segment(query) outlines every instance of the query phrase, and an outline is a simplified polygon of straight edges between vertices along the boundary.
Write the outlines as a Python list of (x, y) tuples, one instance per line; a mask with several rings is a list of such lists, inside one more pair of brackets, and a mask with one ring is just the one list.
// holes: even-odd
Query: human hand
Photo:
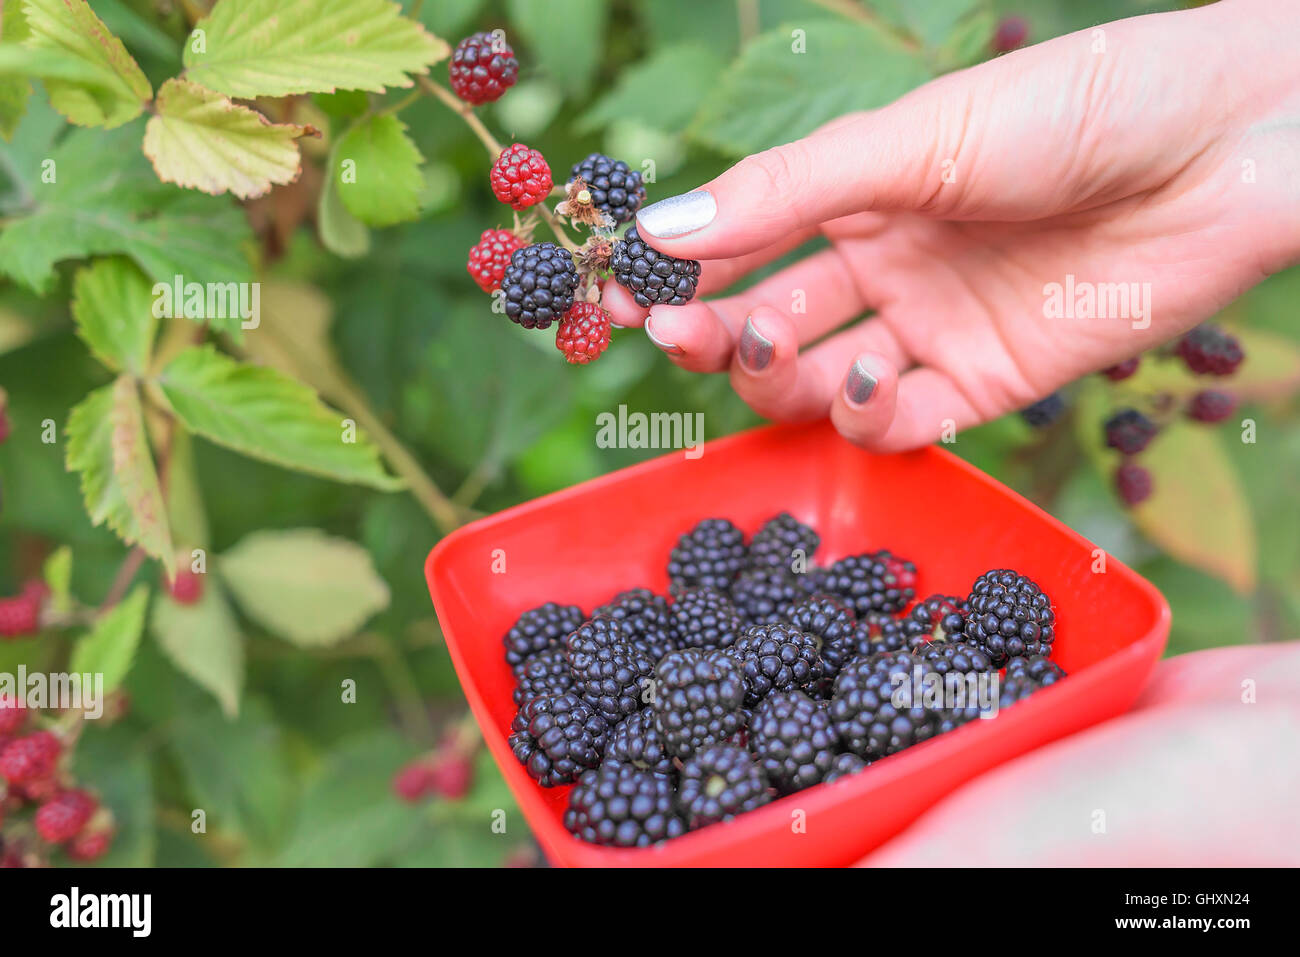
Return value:
[[(644, 208), (637, 219), (640, 236), (665, 254), (704, 261), (700, 292), (716, 292), (821, 234), (831, 244), (737, 294), (677, 306), (638, 307), (623, 288), (608, 284), (604, 301), (619, 326), (645, 326), (647, 334), (682, 368), (706, 373), (729, 369), (734, 389), (758, 413), (781, 422), (830, 417), (846, 438), (888, 452), (930, 443), (948, 427), (965, 428), (1029, 404), (1068, 382), (1166, 341), (1210, 316), (1250, 286), (1300, 258), (1300, 75), (1296, 62), (1296, 5), (1278, 0), (1245, 0), (1126, 20), (1053, 40), (933, 81), (883, 109), (843, 117), (802, 140), (749, 157), (697, 191)], [(1137, 284), (1133, 300), (1120, 317), (1046, 317), (1046, 286), (1077, 284)]]

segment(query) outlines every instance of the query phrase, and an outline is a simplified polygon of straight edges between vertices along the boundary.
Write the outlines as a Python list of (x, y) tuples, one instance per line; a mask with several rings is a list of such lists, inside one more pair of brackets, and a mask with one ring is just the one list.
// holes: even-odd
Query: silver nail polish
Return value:
[(644, 325), (645, 332), (648, 338), (659, 348), (667, 354), (672, 355), (679, 355), (683, 354), (683, 350), (675, 344), (663, 340), (657, 337), (653, 331), (650, 318), (648, 316)]
[(746, 322), (739, 344), (738, 353), (741, 364), (749, 371), (755, 373), (763, 371), (769, 365), (774, 353), (774, 343), (760, 334), (754, 325), (751, 318), (747, 318)]
[(846, 396), (850, 403), (860, 405), (868, 401), (874, 392), (879, 381), (864, 367), (860, 360), (855, 360), (851, 366), (846, 381), (845, 388)]
[(664, 199), (641, 209), (636, 218), (638, 231), (643, 237), (672, 238), (696, 231), (708, 225), (716, 216), (717, 204), (711, 193), (705, 190), (698, 190)]

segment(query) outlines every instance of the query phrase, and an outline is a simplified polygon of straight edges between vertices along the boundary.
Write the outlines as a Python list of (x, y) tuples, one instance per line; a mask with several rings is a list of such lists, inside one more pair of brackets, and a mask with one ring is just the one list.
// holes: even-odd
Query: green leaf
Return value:
[[(0, 68), (0, 134), (6, 141), (12, 138), (26, 110), (27, 101), (33, 91), (27, 76), (16, 72), (12, 75), (1, 75), (5, 72)], [(20, 3), (10, 2), (0, 5), (0, 40), (4, 45), (0, 47), (0, 57), (6, 55), (11, 47), (17, 49), (16, 45), (30, 35)]]
[(248, 98), (353, 89), (381, 92), (387, 87), (411, 87), (410, 73), (426, 73), (429, 66), (449, 56), (449, 47), (418, 24), (401, 16), (399, 6), (386, 0), (221, 0), (206, 19), (199, 21), (183, 56), (188, 78), (232, 97)]
[(81, 489), (93, 525), (105, 523), (128, 544), (138, 544), (170, 570), (174, 559), (167, 516), (145, 434), (141, 407), (134, 379), (125, 376), (93, 392), (72, 410), (67, 427), (67, 468), (81, 475)]
[[(923, 3), (917, 3), (912, 0), (871, 0), (870, 5), (883, 19), (922, 43), (927, 49), (936, 50), (949, 42), (970, 22), (978, 20), (990, 12), (986, 0), (927, 0)], [(992, 29), (984, 34), (983, 43), (986, 48), (992, 36)]]
[[(526, 41), (532, 56), (542, 69), (570, 93), (581, 93), (589, 86), (602, 55), (609, 5), (603, 0), (550, 0), (546, 3), (537, 3), (530, 0), (508, 0), (508, 24)], [(513, 43), (513, 39), (507, 34), (507, 41)]]
[(195, 464), (192, 438), (185, 429), (176, 426), (172, 433), (168, 459), (165, 496), (175, 544), (182, 553), (188, 554), (195, 548), (206, 548), (209, 543), (209, 531)]
[(42, 579), (50, 591), (49, 602), (51, 608), (59, 612), (67, 611), (71, 606), (71, 580), (73, 555), (70, 547), (65, 545), (58, 548), (47, 557), (42, 567)]
[(118, 38), (109, 31), (84, 0), (24, 0), (24, 9), (31, 36), (24, 42), (34, 50), (54, 50), (79, 58), (94, 69), (97, 80), (93, 86), (73, 81), (46, 79), (45, 84), (52, 105), (72, 123), (83, 126), (116, 127), (138, 116), (152, 95), (151, 85)]
[(305, 529), (254, 532), (220, 557), (218, 569), (242, 611), (269, 631), (303, 647), (331, 645), (354, 634), (369, 617), (389, 606), (389, 589), (377, 573), (366, 550), (354, 542), (325, 535), (321, 530)]
[[(17, 169), (32, 200), (33, 213), (10, 221), (0, 236), (0, 271), (38, 293), (46, 292), (55, 279), (54, 266), (59, 261), (99, 254), (121, 253), (133, 259), (151, 281), (171, 283), (178, 274), (188, 282), (248, 282), (253, 278), (243, 245), (252, 238), (245, 215), (231, 203), (161, 183), (139, 149), (141, 128), (133, 125), (106, 133), (78, 130), (65, 138), (49, 158), (48, 171), (56, 176), (55, 182), (44, 182), (42, 168), (31, 164), (10, 147), (0, 146), (0, 166), (21, 161)], [(212, 324), (223, 332), (239, 328), (237, 317)]]
[(101, 868), (149, 867), (153, 865), (157, 838), (152, 772), (146, 740), (136, 728), (121, 724), (106, 727), (103, 721), (85, 722), (85, 732), (76, 752), (76, 774), (78, 782), (96, 793), (104, 806), (112, 810), (115, 832), (113, 842), (107, 854), (96, 863)]
[[(696, 43), (685, 43), (664, 48), (621, 71), (615, 84), (597, 99), (574, 124), (580, 132), (591, 132), (618, 121), (632, 121), (668, 132), (678, 132), (684, 129), (723, 70), (724, 62), (711, 47)], [(657, 91), (655, 97), (647, 97), (644, 92), (649, 89)]]
[(176, 667), (215, 697), (226, 715), (232, 717), (237, 714), (245, 670), (243, 640), (228, 601), (214, 576), (205, 576), (201, 596), (196, 603), (185, 605), (178, 603), (165, 594), (154, 600), (150, 623), (151, 632), (163, 651)]
[[(801, 138), (830, 120), (850, 112), (881, 107), (929, 79), (930, 73), (920, 57), (871, 24), (819, 19), (767, 32), (748, 45), (711, 91), (692, 124), (691, 135), (701, 142), (736, 157)], [(802, 31), (803, 52), (797, 52), (795, 31)]]
[(420, 168), (424, 159), (406, 134), (406, 126), (394, 115), (374, 115), (353, 126), (341, 139), (334, 151), (332, 178), (344, 205), (360, 221), (372, 226), (384, 226), (417, 218), (419, 211), (419, 199), (424, 183)]
[[(336, 255), (346, 258), (358, 258), (368, 254), (370, 247), (370, 234), (366, 226), (350, 213), (341, 198), (335, 175), (331, 172), (325, 179), (318, 202), (317, 223), (320, 238), (323, 245)], [(340, 137), (332, 145), (327, 162), (327, 171), (338, 170)]]
[(246, 455), (287, 468), (389, 491), (401, 488), (403, 483), (383, 472), (377, 449), (360, 433), (346, 430), (343, 416), (322, 404), (312, 390), (274, 370), (240, 363), (208, 347), (186, 349), (172, 360), (161, 373), (158, 382), (178, 417), (191, 432)]
[(171, 79), (160, 88), (156, 102), (156, 115), (148, 120), (143, 148), (161, 180), (215, 195), (229, 192), (244, 200), (265, 194), (274, 185), (294, 182), (302, 169), (296, 138), (314, 131), (300, 125), (271, 123), (259, 113), (187, 80)]
[(72, 650), (70, 671), (78, 673), (102, 674), (105, 693), (118, 688), (129, 672), (142, 634), (149, 597), (149, 587), (142, 584), (136, 586), (125, 598), (98, 619), (90, 633), (78, 640)]
[(74, 277), (72, 311), (78, 334), (98, 360), (112, 370), (140, 376), (146, 371), (157, 326), (150, 283), (133, 263), (123, 258), (107, 258), (79, 270)]

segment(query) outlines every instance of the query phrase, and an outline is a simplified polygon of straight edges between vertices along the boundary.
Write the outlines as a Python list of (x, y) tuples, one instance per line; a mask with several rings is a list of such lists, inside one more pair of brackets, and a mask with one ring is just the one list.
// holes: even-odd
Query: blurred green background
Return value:
[[(459, 728), (465, 709), (425, 588), (420, 564), (441, 533), (415, 496), (337, 484), (264, 465), (198, 439), (191, 450), (212, 552), (224, 554), (257, 530), (313, 527), (363, 545), (392, 599), (354, 635), (321, 647), (294, 643), (241, 614), (238, 624), (245, 662), (233, 719), (147, 635), (124, 686), (130, 705), (121, 719), (89, 725), (76, 752), (76, 777), (101, 794), (119, 823), (109, 863), (125, 865), (491, 865), (538, 862), (534, 846), (496, 770), (480, 749), (468, 796), (407, 804), (393, 797), (393, 772)], [(420, 219), (370, 233), (368, 253), (348, 260), (324, 248), (313, 220), (330, 136), (367, 100), (360, 93), (297, 98), (292, 116), (327, 130), (324, 140), (303, 146), (309, 168), (298, 182), (245, 205), (253, 234), (231, 237), (254, 252), (265, 288), (301, 298), (295, 310), (331, 319), (328, 339), (366, 408), (466, 513), (491, 512), (650, 457), (653, 452), (596, 448), (594, 417), (625, 402), (633, 411), (705, 411), (708, 439), (758, 423), (721, 377), (678, 372), (638, 331), (619, 332), (606, 356), (590, 367), (566, 367), (548, 335), (530, 334), (503, 320), (465, 273), (465, 253), (485, 228), (511, 223), (488, 189), (486, 153), (458, 116), (426, 96), (400, 112), (426, 162)], [(477, 29), (505, 28), (522, 65), (518, 85), (479, 114), (503, 142), (522, 141), (544, 152), (558, 177), (591, 150), (657, 165), (650, 200), (693, 188), (751, 150), (797, 136), (811, 117), (798, 90), (824, 89), (820, 109), (847, 109), (889, 100), (918, 77), (879, 72), (869, 56), (844, 61), (814, 54), (785, 95), (763, 51), (788, 45), (792, 25), (816, 39), (849, 36), (837, 10), (853, 2), (602, 0), (425, 0), (417, 17), (450, 43)], [(1258, 423), (1258, 442), (1243, 445), (1234, 426), (1186, 434), (1153, 458), (1158, 497), (1134, 515), (1117, 505), (1097, 434), (1111, 393), (1101, 381), (1076, 387), (1070, 416), (1054, 429), (1035, 433), (1014, 415), (961, 435), (954, 451), (1024, 493), (1159, 585), (1175, 609), (1169, 654), (1223, 644), (1286, 639), (1300, 633), (1300, 409), (1295, 396), (1300, 271), (1292, 270), (1251, 291), (1219, 318), (1247, 342), (1245, 415)], [(72, 548), (73, 593), (94, 604), (109, 591), (127, 551), (111, 532), (91, 525), (61, 448), (35, 439), (45, 418), (61, 422), (87, 391), (110, 380), (72, 331), (70, 263), (43, 296), (8, 281), (0, 285), (0, 384), (7, 392), (13, 435), (0, 449), (0, 593), (14, 595), (60, 545)], [(1175, 6), (1124, 0), (1024, 0), (1013, 2), (879, 0), (867, 4), (890, 29), (918, 39), (922, 77), (984, 59), (999, 16), (1026, 17), (1031, 42), (1116, 18)], [(160, 14), (154, 3), (113, 0), (92, 5), (156, 83), (177, 71), (190, 3)], [(20, 190), (19, 161), (66, 134), (38, 89), (12, 143), (0, 147), (7, 194)], [(52, 628), (36, 638), (0, 644), (0, 670), (59, 665), (78, 632)], [(357, 681), (357, 703), (341, 708), (338, 689), (347, 678)], [(492, 833), (489, 815), (507, 809), (508, 834)], [(192, 809), (207, 811), (207, 834), (191, 833)], [(747, 114), (761, 90), (775, 113)], [(138, 580), (156, 585), (158, 569), (147, 562)], [(374, 106), (405, 100), (399, 90)]]

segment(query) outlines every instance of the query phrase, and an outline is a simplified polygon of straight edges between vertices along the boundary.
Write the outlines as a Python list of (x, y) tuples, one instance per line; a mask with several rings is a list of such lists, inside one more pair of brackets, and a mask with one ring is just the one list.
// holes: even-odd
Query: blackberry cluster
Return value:
[(967, 601), (969, 610), (965, 633), (969, 640), (983, 649), (989, 656), (994, 667), (1003, 667), (1010, 658), (1031, 655), (1050, 655), (1055, 635), (1055, 617), (1050, 599), (1032, 579), (1011, 570), (1002, 569), (987, 572), (975, 580)]
[(832, 565), (819, 585), (820, 589), (838, 596), (848, 604), (860, 618), (871, 612), (898, 612), (915, 597), (916, 568), (913, 563), (896, 557), (886, 550), (843, 558)]
[(688, 649), (669, 653), (655, 668), (655, 691), (652, 706), (656, 717), (655, 725), (671, 756), (686, 759), (703, 747), (729, 739), (743, 728), (741, 710), (745, 698), (746, 684), (741, 666), (726, 651)]
[(515, 667), (522, 665), (527, 658), (562, 643), (565, 637), (583, 623), (585, 616), (577, 605), (561, 605), (554, 602), (548, 602), (522, 614), (503, 638), (506, 651), (505, 657), (508, 664)]
[(676, 635), (671, 610), (667, 600), (646, 588), (634, 588), (619, 593), (608, 603), (595, 609), (593, 616), (603, 616), (626, 622), (632, 645), (656, 662), (679, 645)]
[(831, 770), (836, 755), (840, 750), (839, 740), (824, 702), (817, 702), (801, 691), (791, 690), (772, 694), (755, 708), (748, 729), (748, 745), (769, 780), (781, 793), (788, 794), (820, 783)]
[(670, 555), (667, 570), (672, 586), (678, 590), (701, 586), (706, 586), (728, 592), (735, 577), (744, 566), (747, 555), (743, 532), (727, 519), (709, 518), (701, 521), (681, 537)]
[(528, 329), (546, 329), (554, 322), (559, 321), (574, 304), (574, 296), (579, 279), (572, 255), (569, 251), (551, 242), (540, 242), (515, 250), (502, 277), (501, 286), (505, 301), (505, 313), (513, 321)]
[(631, 170), (627, 163), (599, 153), (593, 153), (572, 167), (569, 183), (581, 178), (591, 194), (593, 205), (608, 215), (616, 225), (630, 222), (646, 199), (646, 193), (640, 172)]
[(516, 758), (544, 788), (572, 782), (582, 771), (599, 766), (610, 725), (593, 708), (575, 694), (566, 693), (536, 697), (525, 702), (513, 722), (509, 744)]
[(654, 669), (655, 662), (633, 644), (630, 630), (624, 621), (598, 616), (583, 624), (567, 636), (565, 643), (568, 661), (578, 694), (612, 725), (642, 708), (646, 686)]
[(754, 534), (749, 548), (748, 563), (751, 567), (771, 567), (793, 572), (796, 558), (809, 563), (820, 542), (820, 537), (815, 529), (800, 522), (787, 512), (782, 512), (770, 519)]
[(571, 792), (564, 816), (564, 826), (581, 839), (596, 844), (626, 848), (645, 847), (687, 832), (686, 822), (678, 812), (674, 782), (671, 777), (624, 764), (606, 761), (598, 769), (585, 772)]
[(817, 682), (823, 675), (819, 640), (788, 624), (753, 625), (740, 636), (728, 651), (742, 667), (745, 685), (745, 705), (753, 707), (773, 692), (794, 688), (805, 688)]
[(615, 244), (610, 263), (615, 280), (630, 292), (637, 303), (646, 309), (657, 304), (681, 305), (694, 298), (701, 269), (699, 261), (679, 259), (659, 253), (640, 238), (635, 227), (628, 227), (623, 240)]
[(672, 606), (672, 623), (681, 644), (685, 647), (717, 649), (731, 647), (745, 626), (730, 597), (714, 588), (705, 586), (686, 590), (679, 595)]
[(769, 783), (762, 769), (746, 748), (727, 744), (715, 744), (705, 747), (683, 764), (678, 795), (678, 807), (692, 829), (727, 820), (741, 813), (755, 809), (770, 802)]

